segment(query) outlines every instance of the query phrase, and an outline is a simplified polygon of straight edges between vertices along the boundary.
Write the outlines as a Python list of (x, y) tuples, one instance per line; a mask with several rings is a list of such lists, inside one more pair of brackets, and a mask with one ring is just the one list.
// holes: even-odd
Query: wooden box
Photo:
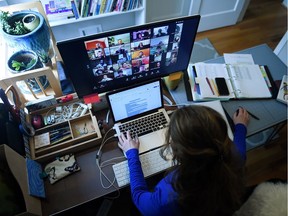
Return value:
[[(77, 102), (70, 102), (72, 103), (61, 104), (57, 104), (51, 107), (44, 109), (32, 112), (27, 115), (27, 121), (31, 121), (34, 115), (42, 116), (43, 122), (47, 121), (48, 116), (54, 115), (54, 123), (48, 124), (40, 128), (35, 130), (35, 136), (29, 138), (29, 142), (30, 148), (31, 158), (37, 161), (41, 162), (53, 159), (58, 156), (60, 156), (69, 153), (74, 153), (81, 150), (95, 146), (100, 144), (102, 140), (101, 134), (96, 117), (93, 114), (91, 110), (91, 106), (87, 105), (88, 110), (84, 113), (80, 113), (84, 110), (79, 110), (78, 114), (74, 115), (76, 112), (75, 110), (79, 109), (81, 103)], [(75, 106), (78, 108), (72, 108), (74, 109), (73, 113), (70, 113), (70, 118), (64, 118), (57, 121), (55, 119), (59, 118), (56, 113), (59, 112), (59, 109), (63, 109), (62, 112), (64, 112), (65, 107), (71, 107)]]

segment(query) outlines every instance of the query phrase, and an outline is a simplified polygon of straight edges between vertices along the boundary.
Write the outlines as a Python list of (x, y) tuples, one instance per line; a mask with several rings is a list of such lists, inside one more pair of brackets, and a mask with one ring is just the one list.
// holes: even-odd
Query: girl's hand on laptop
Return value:
[(118, 145), (124, 152), (125, 154), (128, 150), (133, 149), (139, 149), (139, 143), (140, 145), (139, 141), (138, 137), (137, 137), (133, 139), (131, 136), (129, 131), (127, 131), (126, 133), (126, 137), (122, 132), (118, 138), (119, 140)]

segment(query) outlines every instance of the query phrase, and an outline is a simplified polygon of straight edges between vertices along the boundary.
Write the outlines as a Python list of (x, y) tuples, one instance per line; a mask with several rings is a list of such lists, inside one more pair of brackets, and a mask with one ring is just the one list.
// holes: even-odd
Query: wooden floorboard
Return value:
[(251, 0), (251, 1), (242, 20), (235, 25), (227, 27), (221, 28), (216, 29), (197, 33), (196, 41), (204, 38), (208, 38), (221, 56), (224, 53), (230, 53), (248, 48), (265, 43), (272, 49), (274, 50), (277, 45), (287, 30), (287, 8), (283, 5), (281, 0)]
[[(274, 50), (279, 42), (287, 31), (287, 8), (283, 5), (281, 0), (251, 0), (251, 1), (243, 18), (243, 20), (235, 25), (198, 33), (196, 39), (197, 40), (208, 38), (221, 56), (224, 53), (231, 53), (265, 43), (273, 50)], [(278, 138), (267, 145), (248, 151), (247, 156), (247, 185), (254, 185), (269, 179), (278, 178), (287, 180), (287, 122), (286, 125), (281, 131)]]

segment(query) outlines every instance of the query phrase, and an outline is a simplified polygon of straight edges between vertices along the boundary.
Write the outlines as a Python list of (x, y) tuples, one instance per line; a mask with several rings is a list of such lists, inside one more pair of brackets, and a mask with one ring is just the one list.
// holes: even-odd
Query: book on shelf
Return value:
[(106, 13), (110, 12), (111, 4), (112, 4), (112, 0), (107, 0), (105, 9), (104, 13)]
[(123, 4), (122, 11), (127, 11), (129, 6), (129, 0), (124, 0)]
[(99, 1), (95, 0), (91, 0), (90, 11), (89, 12), (89, 16), (94, 16), (95, 14), (97, 3)]
[(268, 68), (264, 66), (243, 64), (244, 65), (238, 64), (233, 65), (229, 64), (205, 63), (198, 63), (194, 64), (189, 64), (188, 69), (188, 75), (192, 96), (194, 101), (205, 101), (218, 99), (223, 100), (247, 98), (245, 99), (254, 98), (272, 98), (275, 94), (275, 85), (272, 79)]
[(97, 0), (97, 2), (95, 10), (94, 15), (99, 15), (100, 11), (101, 3), (102, 0)]
[(115, 12), (116, 11), (120, 11), (122, 3), (122, 0), (118, 0), (116, 4)]
[(78, 19), (80, 15), (79, 16), (79, 11), (77, 6), (75, 2), (75, 1), (72, 0), (71, 3), (72, 10), (76, 20), (77, 19)]
[(287, 75), (284, 75), (281, 82), (279, 90), (277, 96), (277, 100), (283, 103), (288, 104), (288, 77)]
[(87, 6), (87, 0), (82, 0), (81, 2), (80, 15), (81, 17), (85, 17), (85, 10)]
[(69, 18), (74, 17), (73, 10), (72, 12), (71, 0), (41, 0), (41, 2), (45, 11), (47, 17), (49, 21), (53, 21), (61, 19), (65, 19)]
[(99, 13), (102, 14), (105, 12), (105, 8), (107, 4), (107, 0), (102, 0)]
[(113, 0), (111, 5), (110, 12), (112, 12), (116, 11), (117, 0)]

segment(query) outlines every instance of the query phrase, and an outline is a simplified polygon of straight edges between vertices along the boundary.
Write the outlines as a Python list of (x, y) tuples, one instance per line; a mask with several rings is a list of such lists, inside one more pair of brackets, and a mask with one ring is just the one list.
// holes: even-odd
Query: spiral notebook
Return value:
[(194, 64), (190, 64), (188, 68), (188, 72), (189, 82), (190, 83), (192, 96), (194, 101), (204, 101), (218, 99), (222, 100), (237, 99), (246, 98), (244, 99), (261, 98), (272, 98), (274, 94), (274, 85), (267, 67), (256, 65), (238, 65), (240, 64), (234, 65), (211, 63), (198, 63)]

